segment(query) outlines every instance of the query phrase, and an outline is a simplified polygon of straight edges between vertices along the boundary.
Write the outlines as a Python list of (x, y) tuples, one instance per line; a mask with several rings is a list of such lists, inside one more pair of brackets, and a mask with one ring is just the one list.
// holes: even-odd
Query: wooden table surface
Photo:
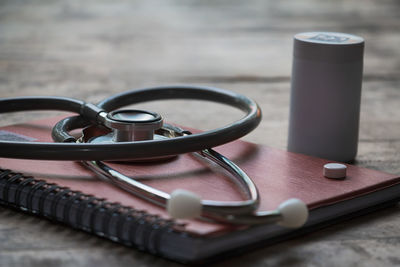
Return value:
[[(256, 99), (263, 110), (264, 116), (261, 125), (244, 139), (282, 149), (286, 149), (293, 35), (298, 32), (319, 30), (352, 33), (364, 37), (366, 41), (359, 147), (356, 164), (400, 175), (400, 2), (394, 0), (348, 1), (227, 1), (105, 1), (9, 1), (0, 2), (0, 97), (8, 97), (30, 95), (51, 95), (75, 97), (91, 102), (96, 102), (114, 93), (133, 88), (170, 84), (196, 84), (226, 88)], [(217, 263), (221, 266), (383, 266), (400, 265), (400, 207), (394, 207), (329, 227), (296, 239), (259, 249)], [(80, 232), (58, 224), (0, 207), (0, 266), (175, 266), (175, 263)], [(193, 101), (189, 104), (170, 102), (148, 104), (171, 121), (202, 129), (209, 129), (233, 120), (240, 114), (219, 105)], [(1, 125), (54, 115), (48, 111), (1, 115)]]

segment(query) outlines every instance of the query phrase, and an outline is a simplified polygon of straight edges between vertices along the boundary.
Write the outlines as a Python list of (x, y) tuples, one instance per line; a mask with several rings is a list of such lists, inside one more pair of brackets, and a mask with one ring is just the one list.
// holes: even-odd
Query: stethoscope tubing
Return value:
[[(207, 149), (195, 153), (210, 160), (226, 170), (231, 174), (234, 181), (241, 184), (244, 191), (247, 195), (248, 200), (238, 201), (227, 201), (201, 200), (201, 213), (200, 218), (202, 219), (225, 223), (241, 225), (249, 225), (271, 223), (282, 221), (282, 214), (279, 209), (264, 211), (256, 211), (260, 201), (258, 191), (253, 181), (234, 163), (219, 153), (212, 149)], [(126, 191), (154, 204), (165, 208), (172, 195), (142, 183), (131, 177), (125, 175), (101, 161), (84, 161), (81, 163), (90, 169), (104, 180), (113, 184)]]
[(32, 97), (0, 99), (0, 113), (16, 111), (41, 110), (58, 110), (74, 112), (79, 114), (87, 121), (96, 122), (98, 115), (102, 110), (109, 111), (128, 105), (148, 101), (168, 99), (193, 99), (206, 100), (229, 105), (245, 111), (246, 115), (242, 118), (230, 124), (217, 129), (198, 133), (188, 136), (173, 138), (166, 140), (154, 140), (135, 142), (126, 142), (111, 144), (96, 144), (29, 142), (20, 142), (0, 141), (0, 157), (28, 159), (57, 160), (124, 160), (138, 158), (146, 158), (179, 154), (198, 151), (230, 142), (244, 136), (255, 128), (261, 120), (261, 110), (256, 102), (240, 94), (225, 90), (210, 87), (188, 86), (164, 86), (128, 91), (111, 97), (101, 102), (96, 106), (76, 99), (61, 97)]

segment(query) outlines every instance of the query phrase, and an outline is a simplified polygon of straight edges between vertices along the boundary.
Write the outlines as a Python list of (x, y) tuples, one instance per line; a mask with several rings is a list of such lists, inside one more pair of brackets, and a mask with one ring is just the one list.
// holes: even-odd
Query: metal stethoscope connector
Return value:
[[(258, 191), (255, 184), (241, 168), (224, 156), (212, 149), (208, 148), (194, 153), (209, 160), (226, 170), (244, 192), (248, 199), (241, 201), (225, 201), (203, 200), (193, 192), (181, 189), (177, 189), (170, 194), (151, 187), (121, 173), (101, 161), (86, 161), (82, 163), (102, 178), (135, 195), (155, 204), (166, 208), (169, 215), (175, 219), (183, 219), (198, 218), (232, 224), (259, 224), (275, 222), (285, 227), (296, 228), (304, 224), (308, 216), (308, 209), (302, 201), (297, 199), (290, 199), (281, 203), (277, 209), (269, 211), (257, 212), (260, 200)], [(172, 125), (163, 125), (163, 118), (158, 113), (141, 110), (118, 110), (109, 113), (101, 112), (99, 116), (105, 126), (113, 131), (109, 134), (93, 138), (86, 136), (85, 138), (97, 143), (102, 142), (121, 142), (153, 140), (155, 138), (169, 138), (182, 137), (192, 134)]]

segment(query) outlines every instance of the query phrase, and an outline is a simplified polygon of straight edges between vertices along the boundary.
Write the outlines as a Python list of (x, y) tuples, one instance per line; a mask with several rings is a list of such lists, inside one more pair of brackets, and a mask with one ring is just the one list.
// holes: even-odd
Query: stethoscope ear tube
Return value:
[(303, 226), (308, 217), (308, 209), (304, 202), (298, 199), (289, 199), (281, 203), (277, 209), (268, 211), (256, 211), (260, 201), (258, 192), (256, 187), (252, 180), (234, 163), (219, 153), (212, 149), (205, 149), (197, 154), (210, 160), (227, 170), (238, 183), (243, 185), (240, 187), (245, 189), (248, 196), (248, 200), (238, 201), (219, 201), (203, 200), (196, 194), (187, 190), (177, 189), (170, 194), (144, 184), (117, 171), (101, 161), (84, 161), (83, 164), (105, 180), (139, 197), (159, 206), (166, 208), (169, 215), (175, 219), (182, 219), (199, 218), (224, 223), (244, 225), (275, 223), (287, 228), (297, 228)]
[[(225, 169), (230, 173), (233, 180), (241, 185), (248, 199), (243, 201), (225, 201), (203, 200), (198, 199), (198, 205), (191, 205), (189, 211), (194, 215), (199, 213), (200, 217), (226, 222), (225, 218), (234, 215), (253, 213), (257, 209), (259, 202), (259, 197), (257, 189), (255, 185), (249, 177), (235, 164), (217, 152), (211, 149), (207, 149), (197, 153), (197, 154), (209, 159)], [(83, 164), (105, 180), (137, 196), (162, 207), (167, 207), (170, 214), (174, 218), (191, 218), (186, 214), (182, 214), (182, 203), (180, 199), (184, 198), (188, 200), (183, 202), (187, 205), (187, 201), (194, 200), (195, 194), (182, 190), (177, 194), (169, 194), (142, 183), (117, 171), (102, 161), (84, 161)], [(181, 210), (179, 217), (173, 216), (176, 210)], [(202, 209), (193, 213), (195, 207)], [(174, 196), (176, 201), (171, 206), (171, 201), (174, 202)]]

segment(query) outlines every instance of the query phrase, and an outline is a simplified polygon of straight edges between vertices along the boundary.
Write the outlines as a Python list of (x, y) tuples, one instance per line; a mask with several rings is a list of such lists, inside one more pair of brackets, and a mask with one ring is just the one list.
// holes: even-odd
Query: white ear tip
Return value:
[(170, 216), (175, 219), (185, 219), (197, 217), (201, 214), (202, 206), (200, 197), (194, 193), (186, 190), (181, 189), (177, 189), (171, 193), (170, 198), (167, 202), (167, 211)]
[(278, 209), (282, 216), (282, 220), (278, 224), (282, 226), (290, 228), (294, 228), (301, 227), (307, 221), (308, 215), (308, 209), (305, 203), (299, 199), (293, 198), (285, 201), (279, 205)]

